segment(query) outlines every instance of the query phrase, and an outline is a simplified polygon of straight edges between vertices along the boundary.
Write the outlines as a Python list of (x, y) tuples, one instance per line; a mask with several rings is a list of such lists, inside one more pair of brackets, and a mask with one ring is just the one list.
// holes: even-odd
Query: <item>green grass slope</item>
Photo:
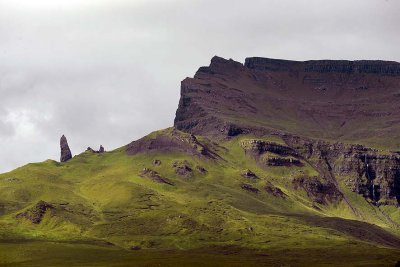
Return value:
[[(27, 165), (0, 176), (0, 264), (18, 266), (60, 266), (64, 265), (123, 266), (137, 259), (137, 266), (148, 264), (154, 255), (167, 266), (185, 265), (192, 266), (201, 265), (201, 258), (230, 266), (242, 266), (237, 258), (247, 259), (248, 265), (268, 262), (272, 265), (295, 264), (297, 257), (304, 258), (303, 265), (336, 263), (345, 266), (351, 263), (388, 266), (400, 259), (398, 231), (393, 225), (400, 222), (398, 209), (375, 207), (353, 192), (343, 190), (362, 216), (354, 214), (348, 204), (343, 201), (322, 204), (317, 202), (303, 189), (293, 187), (293, 179), (300, 176), (311, 177), (319, 173), (304, 161), (304, 166), (282, 167), (263, 167), (253, 158), (245, 154), (242, 141), (251, 140), (254, 136), (244, 136), (223, 140), (218, 144), (198, 135), (198, 143), (189, 145), (193, 150), (169, 148), (149, 149), (145, 146), (131, 155), (127, 153), (127, 146), (105, 153), (85, 152), (64, 163), (49, 160)], [(171, 128), (148, 135), (142, 141), (146, 144), (152, 144), (159, 138), (180, 143), (186, 148), (194, 137)], [(212, 157), (201, 154), (200, 144), (214, 153)], [(277, 136), (263, 136), (264, 141), (282, 142)], [(257, 177), (248, 177), (242, 174), (249, 170)], [(370, 256), (367, 260), (360, 256), (367, 252)], [(324, 260), (317, 257), (322, 252), (326, 254)], [(45, 257), (50, 254), (57, 255), (50, 259)], [(71, 257), (77, 261), (64, 260)]]

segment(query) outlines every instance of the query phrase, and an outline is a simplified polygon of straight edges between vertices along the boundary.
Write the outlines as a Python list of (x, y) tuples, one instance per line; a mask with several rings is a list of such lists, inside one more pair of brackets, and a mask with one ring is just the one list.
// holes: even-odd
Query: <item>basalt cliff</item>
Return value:
[(294, 161), (286, 162), (278, 157), (290, 155), (296, 159), (309, 162), (318, 172), (322, 179), (332, 184), (332, 192), (336, 195), (337, 180), (341, 179), (354, 192), (361, 194), (368, 201), (376, 205), (398, 205), (400, 198), (400, 114), (400, 64), (396, 62), (372, 61), (317, 60), (304, 62), (263, 58), (247, 58), (244, 64), (214, 56), (209, 67), (200, 67), (194, 77), (183, 80), (181, 86), (181, 97), (175, 120), (175, 128), (194, 134), (225, 138), (248, 134), (260, 136), (271, 134), (281, 137), (285, 142), (284, 146), (280, 145), (271, 150), (271, 145), (255, 140), (251, 150), (259, 154), (269, 151), (277, 155), (274, 165), (292, 165)]

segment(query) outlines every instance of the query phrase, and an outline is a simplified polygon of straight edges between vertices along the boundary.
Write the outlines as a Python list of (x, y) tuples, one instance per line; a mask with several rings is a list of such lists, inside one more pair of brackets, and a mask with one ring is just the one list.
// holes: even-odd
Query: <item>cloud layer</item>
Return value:
[(6, 171), (30, 162), (59, 158), (59, 138), (63, 133), (67, 136), (73, 153), (78, 154), (88, 146), (96, 148), (101, 144), (107, 149), (113, 149), (126, 144), (154, 130), (171, 126), (179, 99), (180, 81), (188, 76), (192, 76), (199, 66), (208, 64), (211, 57), (217, 55), (243, 62), (245, 57), (254, 56), (303, 60), (310, 59), (379, 59), (400, 61), (400, 37), (398, 33), (400, 2), (392, 0), (253, 0), (249, 1), (227, 0), (211, 1), (133, 0), (68, 0), (0, 0), (0, 171)]

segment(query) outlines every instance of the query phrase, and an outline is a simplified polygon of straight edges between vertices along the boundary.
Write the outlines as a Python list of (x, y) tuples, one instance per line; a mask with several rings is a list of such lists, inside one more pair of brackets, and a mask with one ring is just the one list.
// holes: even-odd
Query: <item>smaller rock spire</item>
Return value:
[(67, 141), (66, 137), (63, 134), (60, 140), (60, 145), (61, 151), (60, 162), (65, 162), (72, 158), (72, 154)]

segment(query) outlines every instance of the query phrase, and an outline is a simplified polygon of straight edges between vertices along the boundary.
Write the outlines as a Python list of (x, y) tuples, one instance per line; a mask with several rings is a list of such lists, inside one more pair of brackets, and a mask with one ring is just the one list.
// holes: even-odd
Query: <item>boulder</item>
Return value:
[(251, 179), (256, 179), (257, 177), (257, 175), (255, 173), (248, 169), (244, 170), (243, 170), (241, 174), (243, 177)]
[(153, 165), (157, 166), (161, 165), (161, 160), (156, 159), (154, 160), (153, 161)]

